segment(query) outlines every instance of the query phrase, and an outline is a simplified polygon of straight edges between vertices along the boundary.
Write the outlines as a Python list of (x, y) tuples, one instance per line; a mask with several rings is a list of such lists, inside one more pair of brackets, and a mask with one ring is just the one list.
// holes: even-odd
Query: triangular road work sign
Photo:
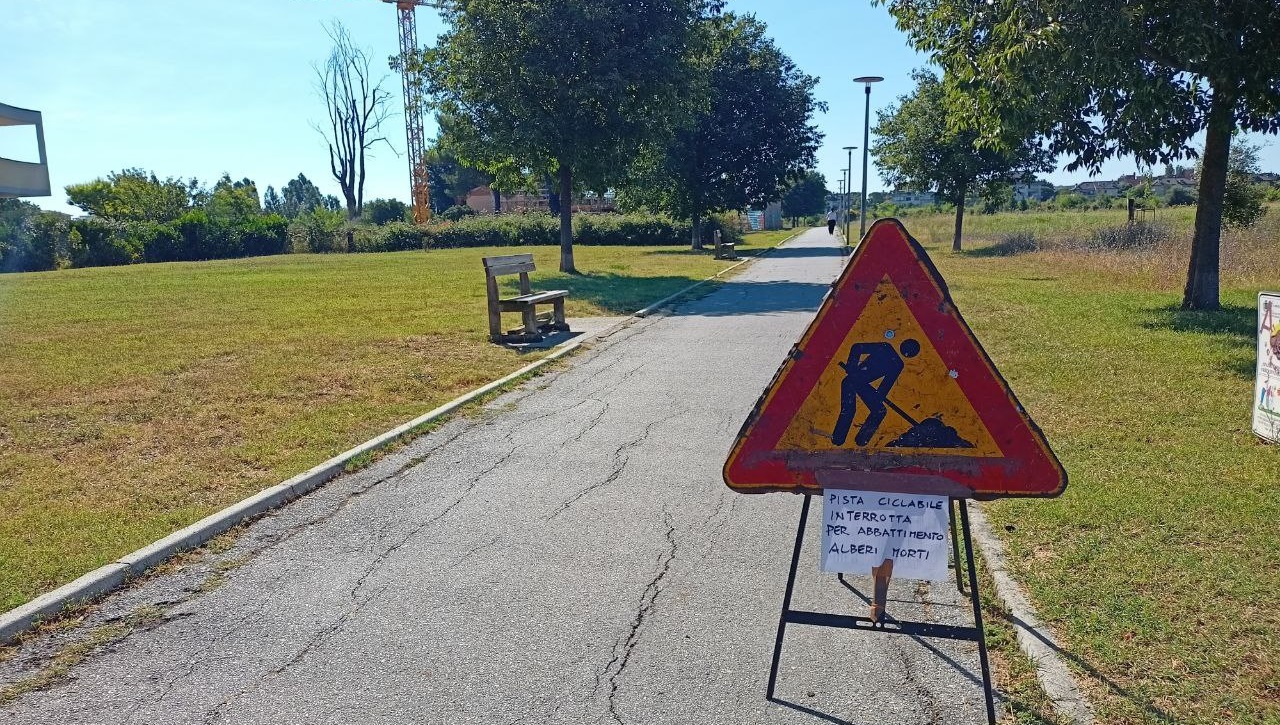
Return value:
[(1007, 496), (1056, 496), (1064, 490), (1068, 477), (1044, 437), (1017, 400), (953, 304), (944, 282), (922, 248), (895, 218), (873, 223), (810, 325), (746, 420), (724, 468), (724, 480), (734, 490), (746, 493), (777, 491), (816, 493), (827, 488), (941, 495), (985, 499)]

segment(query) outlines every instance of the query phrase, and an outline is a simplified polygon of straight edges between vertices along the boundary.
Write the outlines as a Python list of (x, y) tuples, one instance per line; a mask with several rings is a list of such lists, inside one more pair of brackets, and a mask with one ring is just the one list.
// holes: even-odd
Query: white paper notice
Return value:
[(948, 579), (949, 505), (947, 497), (836, 490), (824, 490), (821, 567), (823, 571), (870, 575), (872, 567), (880, 566), (885, 560), (893, 560), (892, 577), (899, 578), (939, 581)]

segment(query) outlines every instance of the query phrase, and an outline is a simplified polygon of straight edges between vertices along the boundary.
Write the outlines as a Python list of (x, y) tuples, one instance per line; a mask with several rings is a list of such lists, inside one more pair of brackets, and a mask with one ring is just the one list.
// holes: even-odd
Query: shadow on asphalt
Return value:
[(769, 254), (769, 258), (804, 258), (835, 257), (844, 256), (846, 251), (844, 247), (830, 247), (786, 246), (776, 248)]
[(715, 317), (802, 311), (816, 311), (830, 285), (823, 283), (776, 281), (762, 282), (740, 281), (730, 281), (719, 287), (712, 295), (683, 304), (672, 313), (678, 316), (700, 316)]
[(856, 725), (855, 723), (821, 711), (780, 698), (769, 698), (770, 702), (808, 715), (838, 725)]

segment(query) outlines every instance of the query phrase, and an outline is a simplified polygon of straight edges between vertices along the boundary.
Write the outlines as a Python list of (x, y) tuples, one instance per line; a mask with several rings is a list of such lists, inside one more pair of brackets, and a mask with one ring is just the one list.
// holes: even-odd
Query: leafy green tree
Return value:
[(297, 178), (290, 181), (283, 187), (281, 205), (279, 209), (269, 211), (281, 214), (290, 220), (302, 214), (319, 208), (336, 208), (326, 197), (315, 184), (310, 181), (304, 174), (299, 174)]
[(966, 197), (974, 193), (988, 197), (986, 208), (993, 209), (1005, 203), (1012, 203), (1011, 193), (996, 195), (992, 187), (999, 186), (1006, 189), (1012, 181), (1049, 168), (1049, 157), (1034, 140), (1025, 139), (1004, 149), (988, 148), (977, 146), (978, 131), (947, 122), (951, 114), (942, 82), (930, 70), (915, 70), (912, 75), (917, 85), (911, 94), (900, 98), (897, 104), (879, 112), (874, 132), (877, 137), (871, 148), (878, 160), (881, 176), (889, 185), (920, 191), (933, 191), (942, 200), (956, 206), (952, 249), (961, 250)]
[(1261, 171), (1257, 145), (1248, 143), (1238, 143), (1232, 147), (1229, 159), (1227, 178), (1223, 202), (1223, 225), (1229, 227), (1250, 227), (1266, 213), (1266, 188), (1254, 182), (1254, 175)]
[(224, 174), (214, 187), (205, 206), (211, 218), (224, 224), (241, 225), (248, 220), (261, 214), (263, 210), (259, 200), (256, 184), (247, 178), (233, 182), (228, 174)]
[(284, 215), (284, 201), (276, 191), (274, 187), (269, 185), (264, 193), (263, 202), (264, 211), (270, 214), (275, 214)]
[[(704, 7), (704, 0), (653, 0), (639, 4), (630, 0), (468, 0), (443, 11), (448, 27), (435, 48), (408, 62), (422, 63), (426, 88), (440, 112), (462, 121), (453, 141), (461, 160), (490, 172), (512, 165), (533, 174), (556, 173), (561, 198), (570, 199), (575, 188), (604, 189), (617, 183), (643, 144), (666, 138), (688, 113), (691, 104), (689, 59), (696, 21)], [(561, 272), (576, 273), (573, 255), (572, 204), (564, 203), (560, 212)]]
[(929, 54), (945, 68), (956, 123), (984, 130), (986, 143), (1003, 144), (1037, 132), (1046, 138), (1053, 153), (1073, 156), (1070, 168), (1098, 170), (1104, 160), (1129, 153), (1148, 166), (1195, 155), (1190, 141), (1202, 130), (1205, 134), (1194, 235), (1183, 302), (1184, 309), (1219, 308), (1220, 241), (1232, 135), (1236, 129), (1280, 133), (1280, 10), (1274, 2), (1222, 2), (1218, 0), (1124, 0), (1103, 7), (1086, 0), (1000, 0), (986, 4), (937, 0), (876, 0), (887, 5), (916, 48)]
[(629, 195), (676, 217), (692, 221), (693, 248), (701, 248), (703, 218), (712, 213), (764, 205), (779, 198), (788, 181), (795, 178), (812, 165), (823, 136), (812, 122), (813, 114), (827, 108), (812, 95), (818, 79), (801, 72), (767, 34), (766, 26), (755, 18), (731, 13), (704, 18), (699, 27), (705, 38), (693, 60), (697, 75), (685, 82), (702, 87), (707, 99), (688, 124), (678, 129), (673, 139), (640, 159), (630, 184)]
[(155, 174), (134, 168), (111, 173), (108, 177), (81, 184), (73, 184), (66, 187), (69, 203), (96, 217), (116, 221), (147, 221), (164, 223), (178, 219), (191, 205), (192, 197), (191, 190), (196, 184), (195, 179), (188, 183), (174, 178), (160, 180)]
[(821, 214), (825, 211), (827, 194), (826, 183), (824, 175), (816, 171), (811, 170), (790, 186), (782, 198), (782, 206), (783, 214), (793, 219)]
[(412, 219), (409, 206), (403, 202), (396, 199), (375, 199), (365, 203), (362, 218), (368, 223), (381, 226), (391, 222), (408, 221)]

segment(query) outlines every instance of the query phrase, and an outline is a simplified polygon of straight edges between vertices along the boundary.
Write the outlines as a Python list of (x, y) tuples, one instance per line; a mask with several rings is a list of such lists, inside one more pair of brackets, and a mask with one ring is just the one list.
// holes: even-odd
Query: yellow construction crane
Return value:
[(426, 164), (423, 113), (424, 105), (422, 96), (420, 70), (409, 60), (417, 48), (415, 9), (419, 6), (440, 8), (448, 6), (448, 0), (382, 0), (396, 6), (399, 18), (399, 34), (404, 95), (407, 148), (411, 177), (412, 210), (415, 221), (420, 224), (428, 221), (431, 217), (429, 178)]

